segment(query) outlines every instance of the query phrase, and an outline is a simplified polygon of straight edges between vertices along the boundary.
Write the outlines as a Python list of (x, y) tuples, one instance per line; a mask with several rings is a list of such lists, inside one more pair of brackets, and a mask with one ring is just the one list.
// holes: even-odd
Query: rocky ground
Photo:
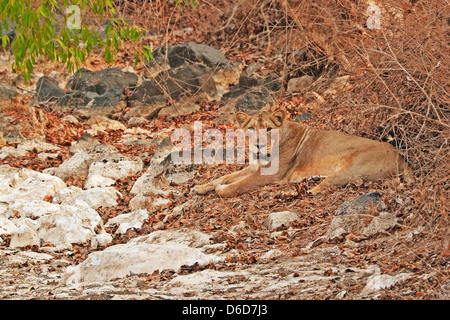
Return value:
[[(36, 74), (28, 88), (8, 72), (3, 72), (0, 114), (0, 299), (414, 299), (418, 298), (449, 299), (450, 283), (441, 269), (448, 267), (448, 251), (421, 250), (422, 245), (432, 234), (408, 224), (415, 216), (412, 197), (422, 191), (399, 180), (376, 183), (358, 181), (344, 188), (334, 188), (327, 194), (312, 196), (304, 192), (321, 179), (312, 179), (299, 184), (273, 185), (230, 199), (223, 199), (215, 194), (194, 195), (189, 192), (191, 187), (237, 169), (238, 165), (175, 165), (170, 160), (175, 147), (170, 138), (174, 129), (183, 128), (194, 134), (194, 121), (201, 121), (205, 127), (225, 130), (232, 127), (234, 110), (250, 112), (275, 103), (271, 93), (280, 90), (281, 84), (270, 76), (254, 77), (250, 65), (242, 72), (242, 62), (228, 60), (216, 49), (193, 42), (161, 49), (154, 53), (155, 59), (142, 73), (129, 68), (83, 69), (71, 76), (55, 72), (46, 75)], [(325, 92), (311, 92), (282, 105), (289, 113), (291, 118), (323, 129), (329, 124), (313, 115), (325, 96), (338, 94), (351, 87), (349, 76), (336, 76)], [(288, 83), (289, 94), (305, 92), (312, 82), (312, 76), (303, 76)], [(291, 109), (296, 102), (303, 108)]]

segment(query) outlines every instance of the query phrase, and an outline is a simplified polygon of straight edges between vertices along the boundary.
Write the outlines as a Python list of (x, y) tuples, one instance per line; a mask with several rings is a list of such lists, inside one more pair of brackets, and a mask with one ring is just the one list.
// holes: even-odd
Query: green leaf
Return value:
[(4, 50), (10, 41), (10, 40), (8, 35), (4, 35), (2, 38), (2, 44)]

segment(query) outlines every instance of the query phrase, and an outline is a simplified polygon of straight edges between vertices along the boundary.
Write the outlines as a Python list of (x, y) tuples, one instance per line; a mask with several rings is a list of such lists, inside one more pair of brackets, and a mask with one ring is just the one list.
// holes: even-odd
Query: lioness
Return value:
[(262, 164), (252, 165), (240, 171), (226, 175), (206, 184), (195, 186), (192, 191), (201, 194), (214, 190), (223, 197), (232, 197), (275, 182), (299, 182), (309, 177), (318, 176), (326, 177), (320, 184), (309, 191), (312, 195), (324, 191), (329, 185), (343, 186), (360, 178), (366, 181), (374, 181), (400, 174), (411, 177), (412, 173), (410, 168), (392, 145), (336, 131), (323, 131), (298, 123), (285, 120), (285, 112), (280, 109), (273, 112), (264, 111), (252, 116), (239, 112), (235, 117), (237, 123), (243, 130), (252, 129), (265, 129), (269, 130), (278, 129), (279, 139), (279, 164), (278, 173), (271, 175), (261, 175)]

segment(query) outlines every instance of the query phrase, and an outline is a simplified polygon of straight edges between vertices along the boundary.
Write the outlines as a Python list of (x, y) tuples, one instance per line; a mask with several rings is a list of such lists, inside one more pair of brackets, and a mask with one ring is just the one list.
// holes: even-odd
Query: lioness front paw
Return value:
[(218, 185), (215, 189), (216, 193), (222, 197), (232, 197), (236, 195), (234, 188), (229, 185)]
[(207, 193), (206, 189), (206, 185), (195, 185), (190, 191), (192, 192), (190, 193), (199, 194), (203, 194)]

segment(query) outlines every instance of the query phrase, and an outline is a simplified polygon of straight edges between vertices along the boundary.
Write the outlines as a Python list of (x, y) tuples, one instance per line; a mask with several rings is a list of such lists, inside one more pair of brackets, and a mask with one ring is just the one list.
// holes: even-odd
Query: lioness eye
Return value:
[(248, 130), (253, 131), (255, 131), (255, 128), (253, 127), (249, 127)]
[(269, 126), (266, 130), (268, 131), (266, 132), (269, 132), (273, 129), (270, 127)]

